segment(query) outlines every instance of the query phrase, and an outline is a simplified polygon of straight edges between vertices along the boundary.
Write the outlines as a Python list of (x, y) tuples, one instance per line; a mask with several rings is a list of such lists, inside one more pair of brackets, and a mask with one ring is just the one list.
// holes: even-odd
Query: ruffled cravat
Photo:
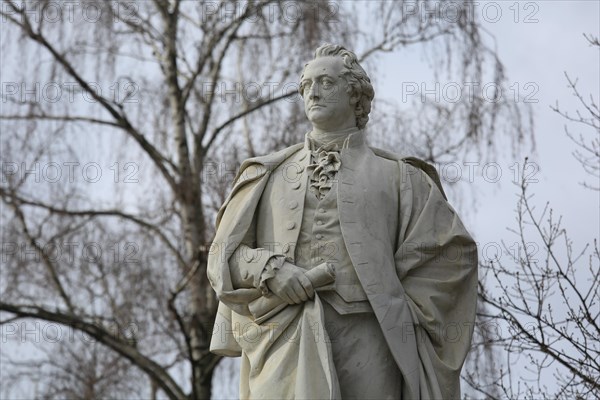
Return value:
[(324, 198), (331, 188), (335, 178), (341, 166), (341, 161), (339, 151), (336, 144), (331, 150), (323, 146), (319, 147), (316, 151), (312, 151), (312, 163), (307, 167), (310, 175), (310, 183), (309, 190), (320, 200)]
[[(317, 136), (312, 133), (308, 134), (312, 144), (311, 153), (311, 163), (307, 166), (307, 171), (310, 177), (309, 190), (320, 200), (324, 198), (330, 190), (335, 180), (337, 173), (341, 166), (340, 150), (348, 146), (349, 136), (359, 131), (356, 127), (346, 130), (329, 133), (323, 133)], [(313, 150), (315, 146), (317, 149)]]

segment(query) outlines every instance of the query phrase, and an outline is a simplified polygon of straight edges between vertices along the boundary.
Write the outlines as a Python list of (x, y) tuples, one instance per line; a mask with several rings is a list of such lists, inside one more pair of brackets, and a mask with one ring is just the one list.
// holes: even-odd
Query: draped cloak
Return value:
[[(436, 171), (432, 166), (416, 158), (401, 158), (393, 154), (364, 145), (354, 149), (344, 149), (341, 153), (342, 165), (338, 177), (338, 209), (343, 237), (354, 267), (379, 323), (390, 350), (403, 377), (402, 399), (460, 399), (460, 372), (470, 346), (475, 317), (477, 289), (477, 252), (475, 243), (446, 199)], [(273, 172), (304, 149), (301, 143), (267, 156), (245, 160), (237, 174), (232, 191), (217, 215), (217, 232), (208, 258), (208, 277), (220, 301), (210, 349), (218, 355), (243, 357), (240, 398), (339, 399), (339, 390), (327, 335), (323, 328), (323, 315), (318, 293), (314, 301), (288, 306), (266, 319), (252, 311), (252, 305), (265, 299), (255, 286), (234, 287), (228, 260), (246, 235), (266, 186)], [(269, 234), (278, 237), (277, 227)], [(274, 207), (273, 213), (286, 213)]]

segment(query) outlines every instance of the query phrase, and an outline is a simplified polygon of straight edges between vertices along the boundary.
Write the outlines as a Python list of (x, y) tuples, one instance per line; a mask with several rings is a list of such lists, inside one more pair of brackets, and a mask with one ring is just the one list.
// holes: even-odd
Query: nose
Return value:
[(319, 82), (313, 82), (310, 87), (309, 92), (309, 99), (313, 100), (321, 98), (320, 97)]

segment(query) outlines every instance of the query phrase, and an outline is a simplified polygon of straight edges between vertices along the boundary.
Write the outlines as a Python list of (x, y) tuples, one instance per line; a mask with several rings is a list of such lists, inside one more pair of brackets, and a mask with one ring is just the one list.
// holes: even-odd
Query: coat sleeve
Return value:
[(232, 254), (228, 260), (232, 283), (234, 289), (243, 288), (259, 288), (262, 273), (268, 261), (277, 254), (265, 248), (257, 247), (256, 242), (256, 216), (255, 216), (243, 240)]
[(460, 398), (460, 371), (470, 347), (475, 318), (477, 295), (477, 249), (475, 243), (433, 179), (421, 170), (401, 162), (400, 187), (400, 225), (397, 250), (395, 256), (397, 272), (405, 291), (413, 316), (419, 356), (422, 366), (421, 392), (424, 398)]
[(213, 335), (211, 339), (210, 349), (213, 353), (225, 356), (240, 356), (242, 351), (232, 333), (234, 329), (233, 318), (235, 314), (250, 315), (248, 304), (261, 296), (261, 292), (254, 283), (258, 271), (263, 269), (265, 264), (270, 257), (263, 252), (253, 248), (254, 236), (253, 221), (256, 209), (269, 175), (269, 166), (276, 167), (295, 148), (291, 148), (260, 160), (245, 160), (236, 176), (233, 189), (218, 213), (216, 223), (216, 233), (208, 256), (207, 267), (207, 276), (219, 300)]
[[(254, 278), (253, 268), (257, 271), (260, 266), (256, 260), (260, 261), (261, 257), (252, 257), (258, 253), (239, 249), (240, 245), (252, 239), (252, 235), (248, 236), (258, 202), (267, 180), (266, 173), (256, 179), (237, 184), (219, 212), (217, 220), (217, 230), (209, 253), (207, 265), (207, 273), (209, 281), (220, 301), (238, 313), (245, 315), (249, 314), (247, 306), (249, 302), (261, 296), (260, 290), (253, 284)], [(236, 268), (230, 268), (230, 260), (234, 261)], [(240, 271), (240, 265), (246, 270)], [(264, 260), (265, 264), (267, 256)]]

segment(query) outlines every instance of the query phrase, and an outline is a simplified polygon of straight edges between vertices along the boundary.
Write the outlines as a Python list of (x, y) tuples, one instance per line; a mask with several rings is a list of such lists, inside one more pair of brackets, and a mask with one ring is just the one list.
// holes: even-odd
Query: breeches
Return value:
[(327, 302), (323, 302), (325, 325), (331, 344), (334, 362), (339, 382), (343, 400), (358, 399), (396, 400), (401, 398), (402, 378), (399, 370), (389, 349), (378, 322), (373, 312), (339, 315)]

